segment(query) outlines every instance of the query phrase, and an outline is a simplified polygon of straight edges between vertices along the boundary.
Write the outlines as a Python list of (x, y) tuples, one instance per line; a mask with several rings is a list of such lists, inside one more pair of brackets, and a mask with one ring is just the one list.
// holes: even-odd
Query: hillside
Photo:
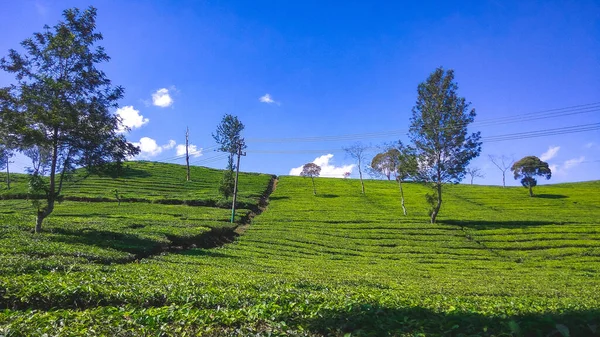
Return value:
[[(166, 335), (244, 336), (248, 335), (349, 336), (475, 336), (546, 335), (597, 336), (600, 313), (600, 182), (540, 186), (535, 190), (537, 197), (529, 198), (525, 189), (461, 185), (447, 186), (438, 225), (427, 224), (427, 210), (423, 202), (426, 190), (418, 184), (405, 185), (407, 216), (402, 215), (396, 183), (384, 181), (366, 181), (366, 195), (361, 195), (358, 180), (316, 178), (318, 196), (313, 196), (310, 180), (298, 177), (280, 177), (266, 212), (260, 214), (236, 241), (221, 248), (169, 250), (159, 254), (136, 255), (150, 242), (173, 239), (174, 234), (206, 230), (202, 223), (217, 225), (226, 215), (226, 209), (133, 202), (116, 206), (114, 202), (81, 203), (67, 200), (48, 220), (50, 231), (37, 237), (29, 232), (32, 222), (26, 200), (0, 200), (0, 221), (3, 235), (0, 241), (0, 309), (0, 335), (118, 335), (123, 336)], [(213, 193), (209, 191), (183, 190), (175, 183), (172, 189), (165, 185), (163, 194), (175, 199)], [(269, 176), (247, 176), (255, 182), (247, 195), (260, 195), (267, 188)], [(155, 189), (145, 172), (139, 179), (140, 187), (134, 194), (143, 199)], [(154, 163), (153, 172), (169, 167)]]

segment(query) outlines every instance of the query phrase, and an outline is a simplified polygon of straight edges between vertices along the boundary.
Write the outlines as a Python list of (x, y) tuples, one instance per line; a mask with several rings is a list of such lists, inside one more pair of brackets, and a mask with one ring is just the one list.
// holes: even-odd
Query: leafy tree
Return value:
[(313, 189), (313, 194), (316, 195), (316, 189), (314, 181), (314, 177), (318, 177), (320, 175), (321, 167), (314, 163), (308, 163), (303, 166), (302, 172), (299, 174), (304, 177), (310, 177), (312, 181)]
[(396, 180), (398, 183), (401, 196), (401, 204), (405, 217), (407, 214), (407, 210), (405, 206), (405, 200), (403, 191), (403, 187), (402, 183), (409, 179), (413, 179), (416, 175), (418, 167), (417, 160), (414, 149), (408, 146), (405, 146), (400, 140), (394, 150), (397, 155), (395, 158), (396, 162), (395, 169)]
[(503, 187), (505, 187), (505, 174), (507, 170), (511, 168), (512, 164), (514, 163), (514, 159), (508, 157), (503, 155), (498, 157), (499, 156), (489, 155), (489, 158), (492, 162), (502, 173), (502, 177)]
[(529, 189), (529, 193), (530, 197), (533, 197), (533, 192), (532, 188), (537, 186), (537, 180), (533, 177), (538, 176), (545, 177), (547, 180), (551, 178), (551, 170), (548, 163), (543, 161), (535, 156), (526, 156), (513, 164), (511, 168), (514, 174), (514, 179), (521, 179), (521, 184), (525, 187)]
[(368, 147), (360, 143), (356, 143), (348, 147), (344, 148), (344, 151), (352, 158), (357, 162), (358, 169), (359, 173), (359, 177), (361, 184), (361, 191), (364, 195), (365, 191), (364, 182), (363, 183), (362, 166), (366, 159), (366, 151)]
[(474, 167), (470, 167), (465, 170), (465, 172), (471, 177), (470, 180), (470, 184), (473, 185), (474, 178), (484, 178), (484, 174), (482, 173), (480, 168)]
[(243, 131), (245, 126), (241, 123), (237, 117), (229, 114), (226, 114), (217, 128), (216, 132), (212, 134), (213, 137), (216, 143), (220, 145), (219, 150), (225, 152), (229, 153), (227, 170), (232, 171), (235, 169), (234, 158), (240, 146), (242, 150), (246, 148), (244, 140), (241, 136), (241, 132)]
[(223, 178), (219, 186), (219, 192), (227, 199), (232, 196), (234, 192), (235, 184), (234, 174), (233, 172), (229, 170), (225, 170), (224, 173)]
[(394, 148), (388, 148), (386, 151), (379, 153), (373, 157), (370, 167), (371, 171), (377, 175), (386, 177), (390, 182), (392, 174), (396, 174), (396, 167), (398, 163), (398, 158), (400, 154), (398, 150)]
[(14, 103), (10, 113), (3, 114), (14, 133), (21, 151), (36, 147), (49, 151), (48, 179), (42, 179), (39, 170), (32, 174), (30, 184), (33, 190), (41, 192), (46, 198), (37, 205), (36, 233), (41, 231), (43, 220), (52, 213), (56, 202), (60, 200), (64, 181), (76, 167), (97, 167), (119, 158), (124, 158), (138, 154), (139, 149), (126, 141), (123, 135), (118, 132), (122, 124), (120, 118), (108, 110), (118, 106), (117, 102), (123, 95), (123, 88), (112, 85), (104, 72), (96, 68), (97, 64), (108, 61), (109, 57), (102, 47), (95, 45), (103, 36), (95, 30), (96, 9), (91, 7), (82, 12), (78, 9), (68, 9), (63, 12), (64, 20), (52, 27), (45, 26), (43, 32), (35, 34), (21, 43), (25, 51), (23, 55), (11, 49), (8, 56), (0, 61), (0, 68), (15, 75), (17, 83), (8, 94), (0, 96)]
[(480, 133), (478, 132), (468, 135), (467, 126), (474, 121), (476, 114), (474, 109), (469, 109), (470, 103), (466, 102), (464, 98), (457, 95), (458, 86), (454, 81), (454, 73), (452, 69), (447, 71), (440, 67), (435, 70), (426, 81), (418, 85), (418, 96), (416, 104), (413, 108), (409, 136), (412, 142), (418, 162), (418, 169), (414, 178), (428, 184), (432, 187), (433, 193), (428, 195), (427, 200), (432, 207), (430, 211), (431, 223), (435, 223), (438, 214), (442, 204), (442, 186), (446, 183), (457, 183), (464, 178), (466, 168), (471, 160), (479, 155), (481, 150)]

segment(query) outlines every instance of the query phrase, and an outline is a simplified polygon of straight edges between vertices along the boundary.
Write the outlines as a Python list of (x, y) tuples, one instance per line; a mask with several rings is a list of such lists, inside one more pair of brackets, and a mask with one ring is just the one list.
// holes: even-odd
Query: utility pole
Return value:
[(246, 152), (242, 152), (242, 147), (244, 143), (244, 142), (243, 138), (237, 142), (237, 159), (236, 172), (234, 185), (234, 189), (232, 206), (231, 223), (234, 223), (235, 213), (236, 202), (238, 189), (238, 179), (239, 175), (240, 157), (242, 156), (246, 156)]
[(189, 153), (188, 149), (189, 145), (189, 127), (186, 127), (186, 160), (187, 172), (186, 181), (190, 181), (190, 174), (189, 157)]

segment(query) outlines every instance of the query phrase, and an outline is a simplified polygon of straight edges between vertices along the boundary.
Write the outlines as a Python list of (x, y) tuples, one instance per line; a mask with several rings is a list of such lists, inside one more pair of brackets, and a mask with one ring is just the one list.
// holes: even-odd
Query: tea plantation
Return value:
[[(365, 181), (366, 195), (362, 195), (357, 180), (316, 178), (317, 196), (312, 195), (311, 180), (298, 177), (279, 177), (265, 212), (253, 218), (249, 213), (261, 211), (261, 198), (271, 191), (272, 176), (245, 173), (240, 176), (241, 210), (237, 222), (252, 222), (234, 229), (229, 227), (227, 203), (216, 193), (221, 171), (194, 167), (191, 183), (185, 182), (184, 166), (131, 161), (120, 178), (77, 175), (65, 191), (66, 199), (47, 220), (42, 235), (33, 235), (34, 214), (31, 202), (20, 198), (27, 193), (25, 176), (19, 176), (10, 191), (3, 190), (0, 202), (0, 336), (354, 336), (599, 336), (600, 328), (600, 181), (536, 187), (534, 199), (523, 188), (461, 185), (446, 186), (438, 224), (429, 224), (424, 197), (427, 188), (411, 183), (404, 185), (408, 217), (402, 214), (397, 183), (387, 181)], [(115, 189), (119, 191), (121, 203), (116, 202)]]

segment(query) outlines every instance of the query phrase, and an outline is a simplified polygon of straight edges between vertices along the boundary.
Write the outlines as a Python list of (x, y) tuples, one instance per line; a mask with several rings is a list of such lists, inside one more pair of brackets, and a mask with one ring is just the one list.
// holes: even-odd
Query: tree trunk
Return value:
[(189, 154), (188, 150), (189, 144), (189, 128), (186, 128), (186, 136), (185, 134), (186, 140), (186, 164), (187, 170), (186, 181), (190, 181), (190, 173), (189, 158)]
[(441, 184), (437, 184), (436, 188), (437, 192), (437, 203), (432, 212), (431, 217), (431, 222), (432, 224), (436, 222), (436, 219), (439, 211), (441, 207), (442, 201), (442, 186)]
[(505, 186), (505, 173), (503, 170), (503, 178), (502, 176), (503, 180), (503, 189)]
[(10, 190), (10, 177), (9, 164), (10, 164), (7, 160), (6, 166), (7, 174), (7, 178), (6, 182), (7, 186), (7, 189)]
[(359, 174), (361, 185), (362, 194), (366, 193), (365, 192), (365, 189), (363, 179), (362, 172), (359, 166)]
[(471, 179), (470, 184), (473, 185), (474, 176), (472, 176)]
[(311, 177), (313, 188), (313, 194), (316, 195), (316, 189), (314, 181), (314, 177)]
[[(44, 219), (53, 212), (55, 201), (58, 194), (56, 191), (56, 172), (58, 161), (58, 138), (59, 132), (58, 127), (54, 127), (52, 155), (50, 173), (50, 177), (49, 188), (46, 194), (47, 201), (47, 205), (43, 210), (38, 210), (35, 231), (35, 233), (40, 233), (42, 229), (42, 224)], [(64, 176), (65, 172), (64, 166), (61, 175), (61, 183)]]
[(527, 186), (529, 187), (529, 193), (530, 197), (534, 197), (533, 196), (532, 186), (531, 185)]
[(398, 179), (399, 186), (401, 197), (401, 205), (403, 210), (403, 214), (406, 216), (407, 215), (407, 211), (405, 207), (405, 203), (404, 199), (402, 183), (400, 179)]

